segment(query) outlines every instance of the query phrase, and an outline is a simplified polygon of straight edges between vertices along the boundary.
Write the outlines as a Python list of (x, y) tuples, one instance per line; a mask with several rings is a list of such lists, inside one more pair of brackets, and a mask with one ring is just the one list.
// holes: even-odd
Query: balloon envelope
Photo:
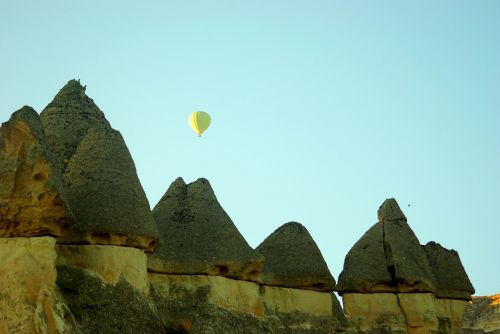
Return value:
[(199, 136), (210, 126), (211, 120), (210, 115), (207, 113), (202, 111), (198, 111), (196, 112), (192, 112), (190, 115), (188, 120), (191, 127), (198, 135)]

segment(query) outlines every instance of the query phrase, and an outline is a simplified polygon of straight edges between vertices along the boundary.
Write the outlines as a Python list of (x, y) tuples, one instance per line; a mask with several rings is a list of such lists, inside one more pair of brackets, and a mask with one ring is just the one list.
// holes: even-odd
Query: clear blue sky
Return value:
[[(250, 245), (255, 247), (281, 224), (294, 220), (304, 224), (317, 242), (335, 278), (340, 273), (346, 253), (375, 221), (377, 208), (387, 197), (396, 197), (421, 243), (433, 240), (458, 251), (478, 295), (500, 293), (500, 38), (500, 0), (472, 1), (332, 1), (18, 1), (0, 0), (0, 121), (6, 121), (12, 112), (26, 104), (40, 112), (67, 81), (78, 77), (114, 127), (121, 131), (135, 160), (138, 173), (152, 208), (175, 178), (181, 175), (188, 183), (202, 176), (209, 179), (220, 201)], [(203, 109), (212, 115), (213, 124), (200, 140), (187, 126), (188, 113)]]

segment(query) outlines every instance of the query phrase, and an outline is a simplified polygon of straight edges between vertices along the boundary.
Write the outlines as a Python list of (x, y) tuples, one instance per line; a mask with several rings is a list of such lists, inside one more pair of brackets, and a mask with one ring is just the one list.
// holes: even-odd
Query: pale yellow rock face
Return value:
[(401, 309), (398, 303), (398, 299), (396, 294), (386, 293), (360, 294), (356, 293), (343, 293), (343, 298), (344, 312), (348, 318), (351, 327), (358, 331), (366, 331), (380, 328), (383, 326), (388, 327), (393, 331), (397, 331), (406, 333), (406, 318)]
[(473, 297), (466, 307), (464, 314), (464, 321), (463, 328), (469, 330), (481, 331), (485, 333), (492, 333), (500, 330), (500, 293), (495, 295), (487, 296), (481, 296)]
[(48, 333), (52, 334), (59, 333), (65, 333), (70, 330), (63, 319), (71, 316), (66, 314), (68, 310), (58, 298), (55, 288), (56, 271), (55, 266), (56, 255), (55, 246), (55, 239), (51, 237), (38, 237), (34, 238), (0, 238), (0, 333)]
[(462, 327), (463, 323), (463, 317), (465, 309), (469, 302), (462, 300), (445, 299), (435, 298), (436, 312), (437, 318), (445, 319), (449, 319), (446, 321), (449, 325), (449, 329), (450, 333), (458, 333)]
[(289, 288), (285, 288), (269, 286), (261, 286), (261, 293), (266, 310), (277, 313), (290, 313), (297, 312), (314, 316), (321, 316), (332, 317), (332, 297), (330, 293), (310, 290), (304, 290)]
[(436, 310), (435, 298), (432, 293), (402, 293), (397, 295), (399, 300), (399, 304), (406, 318), (407, 330), (408, 334), (430, 334), (438, 330), (439, 327)]
[(55, 174), (43, 151), (42, 147), (33, 134), (29, 125), (23, 121), (4, 123), (3, 132), (3, 145), (0, 144), (1, 171), (0, 176), (0, 237), (25, 237), (53, 235), (58, 236), (62, 235), (65, 228), (73, 223), (73, 217), (60, 194), (56, 189), (54, 182)]
[(143, 293), (148, 294), (149, 290), (147, 270), (147, 257), (143, 251), (135, 248), (106, 245), (57, 245), (57, 265), (61, 265), (77, 267), (86, 269), (98, 275), (107, 283), (116, 284), (122, 278), (129, 282), (131, 285)]
[(170, 275), (149, 273), (149, 279), (151, 284), (160, 284), (170, 288), (162, 290), (168, 295), (161, 296), (168, 299), (182, 298), (185, 292), (181, 292), (177, 295), (175, 291), (183, 290), (193, 293), (198, 289), (203, 288), (208, 289), (208, 298), (204, 301), (200, 301), (200, 304), (204, 302), (217, 307), (232, 311), (249, 314), (256, 317), (261, 318), (264, 316), (264, 309), (262, 300), (259, 293), (259, 285), (255, 283), (244, 281), (234, 280), (219, 276), (191, 275)]

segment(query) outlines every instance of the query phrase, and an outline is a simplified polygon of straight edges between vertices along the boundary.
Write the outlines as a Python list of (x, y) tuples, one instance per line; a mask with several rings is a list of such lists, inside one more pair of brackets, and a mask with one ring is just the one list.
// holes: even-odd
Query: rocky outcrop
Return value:
[(272, 333), (281, 334), (295, 333), (298, 334), (327, 334), (344, 331), (346, 324), (346, 320), (336, 296), (332, 293), (270, 286), (261, 286), (261, 293), (265, 309), (266, 323)]
[(391, 273), (389, 272), (384, 250), (383, 234), (383, 224), (377, 223), (370, 228), (355, 244), (348, 253), (345, 259), (343, 269), (339, 276), (338, 282), (335, 288), (340, 294), (348, 292), (386, 292), (392, 279)]
[(47, 138), (47, 142), (48, 146), (54, 155), (55, 165), (61, 173), (65, 170), (67, 163), (90, 128), (102, 126), (106, 127), (110, 127), (109, 122), (105, 119), (105, 115), (85, 93), (85, 88), (81, 85), (79, 80), (70, 80), (57, 94), (53, 99), (40, 114), (41, 122)]
[(234, 280), (219, 276), (195, 275), (170, 275), (149, 273), (152, 298), (167, 329), (181, 333), (192, 333), (207, 334), (211, 333), (230, 334), (234, 333), (249, 334), (271, 333), (264, 324), (264, 308), (258, 284), (251, 282)]
[(153, 334), (165, 333), (163, 324), (154, 307), (143, 293), (135, 288), (125, 279), (121, 278), (115, 283), (104, 281), (101, 275), (97, 275), (91, 270), (76, 266), (57, 266), (57, 284), (76, 322), (77, 331), (82, 334), (105, 333), (127, 333), (134, 334), (138, 333)]
[(356, 333), (393, 333), (416, 334), (429, 334), (433, 333), (442, 334), (458, 333), (462, 325), (462, 318), (467, 302), (463, 300), (443, 299), (436, 298), (432, 293), (357, 293), (344, 293), (343, 296), (344, 311), (349, 320), (349, 329)]
[[(432, 242), (422, 247), (395, 200), (386, 200), (378, 211), (379, 222), (370, 228), (350, 251), (335, 289), (342, 295), (346, 318), (332, 289), (336, 284), (317, 246), (303, 225), (292, 222), (279, 227), (255, 251), (248, 245), (219, 203), (207, 180), (201, 179), (187, 185), (179, 178), (169, 188), (152, 213), (137, 176), (132, 158), (120, 133), (112, 128), (78, 81), (71, 80), (58, 94), (42, 113), (41, 120), (33, 109), (25, 106), (0, 127), (0, 333), (43, 334), (115, 333), (272, 334), (393, 333), (416, 334), (458, 334), (466, 308), (463, 334), (499, 333), (499, 297), (479, 298), (467, 302), (474, 290), (456, 252)], [(159, 237), (157, 224), (161, 233), (161, 246), (152, 254)]]
[(234, 280), (219, 276), (195, 275), (170, 275), (150, 273), (151, 295), (166, 327), (170, 330), (186, 333), (209, 334), (213, 333), (222, 334), (231, 334), (292, 333), (325, 334), (341, 330), (345, 324), (345, 320), (338, 302), (333, 294), (324, 292), (267, 286), (245, 281)]
[(146, 267), (146, 256), (144, 252), (136, 248), (107, 245), (58, 245), (56, 266), (57, 270), (57, 286), (75, 320), (75, 326), (78, 332), (82, 333), (164, 333), (164, 326), (154, 306), (149, 299), (149, 284)]
[(395, 293), (408, 292), (435, 292), (434, 278), (428, 262), (426, 254), (415, 235), (407, 223), (406, 218), (394, 199), (388, 199), (381, 206), (378, 211), (379, 222), (369, 229), (361, 239), (354, 245), (345, 258), (344, 268), (339, 277), (339, 281), (336, 289), (339, 293), (350, 292), (362, 293), (375, 292), (391, 292)]
[(500, 334), (500, 294), (496, 294), (498, 295), (475, 297), (473, 297), (471, 302), (467, 306), (465, 310), (463, 327), (460, 334)]
[(266, 285), (331, 292), (336, 284), (319, 249), (305, 227), (299, 223), (295, 222), (289, 222), (276, 230), (259, 245), (256, 250), (262, 254), (266, 259), (262, 278), (262, 282)]
[(152, 272), (170, 274), (196, 274), (217, 275), (242, 280), (259, 281), (264, 262), (264, 257), (252, 249), (241, 235), (230, 218), (220, 205), (207, 179), (199, 179), (187, 186), (181, 178), (177, 178), (171, 185), (153, 210), (153, 215), (156, 221), (161, 237), (161, 243), (156, 252), (148, 256), (148, 270)]
[(56, 246), (57, 256), (56, 265), (59, 267), (72, 267), (91, 271), (93, 276), (98, 276), (103, 283), (115, 285), (121, 280), (125, 281), (134, 288), (145, 295), (149, 294), (149, 285), (146, 266), (146, 256), (144, 252), (138, 249), (130, 247), (123, 247), (108, 245), (59, 245)]
[(156, 247), (159, 237), (154, 220), (150, 211), (148, 201), (138, 178), (132, 158), (120, 133), (108, 127), (96, 127), (89, 130), (78, 146), (67, 166), (64, 176), (64, 181), (69, 202), (72, 208), (77, 222), (67, 232), (59, 242), (67, 244), (104, 244), (136, 247), (150, 252)]
[(416, 236), (407, 223), (406, 218), (400, 209), (397, 203), (394, 199), (387, 199), (378, 210), (379, 223), (383, 223), (384, 233), (384, 251), (387, 262), (388, 270), (391, 275), (391, 281), (388, 286), (398, 292), (435, 292), (436, 289), (433, 275), (425, 252)]
[(34, 238), (0, 238), (0, 333), (30, 334), (35, 333), (68, 333), (77, 333), (75, 320), (59, 293), (55, 283), (57, 274), (55, 262), (56, 256), (55, 246), (56, 240), (51, 237), (38, 237)]
[(47, 148), (45, 138), (38, 114), (31, 108), (26, 106), (12, 114), (8, 122), (2, 124), (0, 131), (0, 237), (24, 237), (49, 235), (54, 236), (61, 236), (64, 230), (73, 223), (73, 216), (67, 204), (62, 185), (62, 177), (58, 170), (54, 169), (51, 152)]
[[(457, 254), (434, 243), (421, 246), (417, 238), (407, 223), (405, 216), (394, 199), (387, 199), (378, 210), (379, 222), (369, 229), (347, 254), (342, 272), (336, 289), (342, 294), (345, 312), (349, 320), (350, 327), (354, 332), (377, 333), (389, 332), (413, 334), (422, 333), (457, 333), (462, 324), (462, 315), (467, 302), (462, 299), (467, 299), (473, 289), (464, 271)], [(448, 282), (445, 272), (455, 271)]]
[(47, 139), (47, 144), (54, 156), (55, 168), (63, 174), (63, 181), (69, 205), (75, 215), (75, 223), (57, 242), (67, 244), (99, 244), (136, 247), (150, 252), (156, 247), (159, 237), (146, 196), (139, 181), (132, 158), (120, 133), (112, 129), (104, 114), (85, 93), (85, 88), (76, 80), (70, 80), (59, 92), (39, 116)]
[(437, 297), (442, 298), (457, 299), (470, 300), (475, 291), (464, 269), (458, 254), (455, 250), (449, 250), (443, 247), (438, 243), (430, 242), (423, 246), (425, 251), (435, 279), (436, 289), (435, 293)]

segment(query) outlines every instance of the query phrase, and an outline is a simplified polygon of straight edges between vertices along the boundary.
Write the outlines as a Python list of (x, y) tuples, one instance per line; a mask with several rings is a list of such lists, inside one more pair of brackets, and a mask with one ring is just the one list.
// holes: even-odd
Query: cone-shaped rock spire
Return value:
[(220, 205), (207, 179), (199, 179), (187, 186), (181, 178), (177, 178), (171, 185), (153, 210), (153, 215), (156, 221), (161, 237), (161, 242), (155, 253), (148, 256), (148, 267), (150, 271), (169, 274), (201, 274), (216, 275), (245, 280), (258, 281), (263, 267), (264, 258), (249, 246), (227, 214)]
[(54, 98), (40, 114), (42, 125), (46, 135), (48, 146), (53, 153), (56, 167), (62, 172), (65, 168), (67, 163), (75, 151), (79, 144), (90, 128), (98, 126), (110, 126), (103, 113), (85, 93), (85, 88), (80, 84), (79, 80), (70, 80), (58, 93)]
[(423, 246), (426, 253), (436, 281), (436, 296), (441, 298), (470, 300), (475, 291), (465, 271), (458, 254), (455, 250), (449, 250), (443, 247), (439, 244), (432, 241)]
[(391, 198), (384, 201), (383, 203), (379, 208), (377, 213), (379, 222), (390, 221), (407, 221), (407, 219), (394, 198)]
[(333, 291), (335, 282), (320, 251), (315, 242), (305, 227), (299, 223), (295, 222), (290, 222), (281, 226), (270, 235), (258, 246), (256, 250), (265, 256), (265, 264), (262, 278), (263, 284), (285, 287), (323, 291)]
[(62, 185), (62, 177), (58, 170), (54, 168), (51, 154), (46, 145), (45, 138), (38, 115), (31, 107), (25, 106), (13, 114), (8, 122), (2, 124), (0, 131), (0, 237), (27, 237), (45, 235), (60, 236), (65, 228), (73, 222), (73, 216), (66, 203)]
[(68, 199), (76, 219), (76, 223), (68, 232), (60, 242), (67, 243), (84, 243), (121, 245), (137, 247), (151, 252), (156, 245), (159, 235), (149, 207), (148, 201), (138, 178), (132, 158), (120, 133), (106, 126), (90, 128), (68, 163), (64, 177), (64, 181), (67, 191)]
[(410, 290), (408, 291), (435, 292), (435, 281), (425, 252), (416, 236), (406, 221), (406, 218), (400, 209), (396, 201), (392, 198), (386, 200), (378, 210), (379, 222), (383, 224), (384, 232), (384, 249), (389, 271), (393, 277), (393, 280), (401, 291)]
[(392, 278), (388, 268), (387, 261), (385, 256), (383, 238), (383, 224), (377, 223), (370, 228), (355, 244), (347, 254), (344, 263), (343, 271), (340, 273), (336, 290), (340, 292), (373, 292), (391, 290), (387, 287), (391, 282)]
[(407, 223), (406, 218), (395, 200), (391, 198), (386, 200), (380, 207), (378, 211), (379, 222), (374, 225), (353, 247), (346, 256), (343, 270), (339, 277), (339, 281), (335, 289), (341, 293), (346, 292), (436, 292), (435, 283), (426, 254), (415, 235)]

